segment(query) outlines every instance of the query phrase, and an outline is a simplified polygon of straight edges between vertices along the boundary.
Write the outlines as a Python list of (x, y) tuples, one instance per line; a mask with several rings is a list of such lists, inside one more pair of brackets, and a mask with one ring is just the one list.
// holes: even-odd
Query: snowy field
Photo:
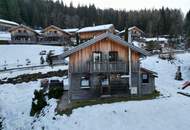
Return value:
[[(5, 84), (0, 86), (0, 116), (4, 118), (3, 121), (3, 125), (5, 130), (32, 130), (30, 129), (39, 130), (43, 128), (46, 130), (189, 130), (190, 126), (190, 98), (176, 93), (180, 90), (182, 85), (185, 81), (190, 80), (190, 69), (189, 71), (190, 63), (190, 54), (186, 53), (187, 54), (178, 54), (176, 59), (179, 59), (172, 64), (165, 60), (158, 59), (157, 56), (150, 57), (142, 61), (143, 67), (146, 67), (157, 72), (159, 77), (156, 81), (157, 88), (161, 93), (163, 95), (154, 100), (138, 101), (121, 102), (117, 103), (100, 105), (91, 106), (87, 106), (83, 108), (79, 108), (74, 110), (72, 115), (68, 117), (65, 115), (61, 116), (55, 115), (56, 101), (51, 99), (49, 102), (49, 106), (44, 109), (44, 114), (42, 114), (37, 118), (35, 119), (29, 116), (33, 94), (34, 89), (39, 89), (39, 82), (33, 82), (14, 85)], [(175, 81), (174, 79), (178, 64), (182, 67), (182, 74), (184, 81)]]
[[(63, 53), (63, 48), (61, 47), (51, 46), (33, 45), (0, 45), (0, 70), (4, 68), (4, 65), (8, 65), (5, 67), (10, 68), (14, 68), (18, 65), (26, 66), (27, 60), (27, 59), (30, 60), (31, 64), (28, 66), (40, 65), (40, 57), (39, 53), (44, 50), (48, 53), (51, 50), (55, 50), (54, 52), (55, 54), (59, 54)], [(45, 56), (44, 57), (45, 59)]]

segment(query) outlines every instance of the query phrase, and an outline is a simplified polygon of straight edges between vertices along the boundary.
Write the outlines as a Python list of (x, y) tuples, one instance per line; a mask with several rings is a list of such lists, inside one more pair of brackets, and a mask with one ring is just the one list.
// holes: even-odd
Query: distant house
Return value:
[(113, 24), (104, 24), (106, 25), (102, 25), (87, 27), (83, 28), (77, 31), (77, 32), (79, 36), (80, 41), (83, 42), (91, 39), (106, 32), (115, 33), (115, 29)]
[(77, 39), (76, 41), (77, 37), (77, 31), (80, 29), (76, 28), (72, 28), (70, 29), (63, 29), (64, 31), (71, 34), (71, 40), (73, 44), (77, 44)]
[(11, 41), (11, 34), (8, 32), (4, 32), (0, 31), (0, 44), (9, 44)]
[(18, 26), (19, 26), (19, 24), (15, 22), (2, 19), (0, 19), (0, 31), (7, 31), (12, 28)]
[(155, 89), (154, 79), (158, 75), (154, 72), (147, 69), (140, 68), (140, 58), (150, 54), (144, 50), (133, 45), (123, 40), (119, 37), (111, 33), (107, 32), (95, 37), (95, 38), (83, 43), (68, 51), (67, 51), (61, 55), (59, 55), (59, 59), (63, 59), (69, 56), (69, 96), (71, 100), (88, 99), (100, 97), (108, 97), (116, 95), (123, 95), (127, 96), (132, 95), (136, 95), (151, 94)]
[(63, 46), (68, 45), (68, 47), (71, 43), (71, 39), (70, 41), (71, 35), (71, 34), (67, 32), (60, 28), (53, 25), (49, 26), (43, 30), (41, 32), (42, 39), (40, 41), (41, 44), (54, 45), (65, 45)]
[[(141, 37), (145, 36), (144, 35), (144, 32), (142, 30), (135, 26), (129, 28), (128, 27), (128, 31), (132, 32), (131, 33), (132, 39), (132, 42), (134, 40), (138, 40), (139, 41)], [(118, 34), (121, 38), (123, 38), (124, 40), (125, 36), (125, 30), (124, 30), (122, 31)], [(128, 32), (127, 32), (127, 33), (128, 33)]]
[(160, 45), (162, 49), (163, 48), (168, 46), (168, 39), (167, 38), (159, 37), (153, 37), (151, 38), (144, 38), (144, 40), (147, 44), (151, 42), (153, 42)]
[(38, 38), (39, 34), (34, 30), (31, 28), (24, 25), (19, 25), (19, 26), (11, 28), (9, 31), (11, 34), (11, 43), (14, 44), (36, 44), (38, 42)]

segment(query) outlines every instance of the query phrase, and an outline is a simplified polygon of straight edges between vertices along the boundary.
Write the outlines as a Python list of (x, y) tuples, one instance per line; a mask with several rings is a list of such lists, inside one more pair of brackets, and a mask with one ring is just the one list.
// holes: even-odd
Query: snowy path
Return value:
[[(185, 130), (189, 130), (190, 126), (190, 98), (176, 93), (181, 85), (181, 84), (190, 79), (190, 69), (189, 71), (190, 63), (190, 54), (180, 54), (176, 56), (181, 61), (174, 64), (171, 64), (167, 61), (160, 60), (155, 56), (148, 58), (143, 61), (142, 65), (157, 72), (159, 77), (156, 81), (157, 88), (162, 94), (169, 98), (158, 98), (153, 100), (124, 102), (109, 104), (91, 106), (87, 106), (83, 108), (79, 108), (73, 111), (73, 113), (70, 117), (64, 116), (55, 115), (54, 110), (56, 106), (56, 100), (50, 100), (49, 102), (50, 106), (45, 108), (45, 116), (40, 116), (37, 121), (33, 123), (34, 130), (41, 130), (43, 126), (44, 130), (119, 130)], [(38, 82), (31, 82), (30, 84), (12, 85), (4, 85), (0, 86), (0, 115), (2, 114), (6, 119), (4, 123), (6, 127), (6, 130), (13, 130), (17, 129), (26, 130), (24, 129), (30, 130), (31, 126), (30, 124), (33, 120), (28, 114), (31, 104), (31, 100), (33, 91), (37, 86)], [(178, 65), (181, 65), (182, 69), (182, 74), (185, 81), (175, 81), (174, 79), (176, 70)]]

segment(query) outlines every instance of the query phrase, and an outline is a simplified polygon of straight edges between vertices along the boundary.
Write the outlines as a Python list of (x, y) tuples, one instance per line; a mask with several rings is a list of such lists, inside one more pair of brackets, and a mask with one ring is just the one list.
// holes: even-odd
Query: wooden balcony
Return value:
[[(103, 60), (102, 62), (98, 62), (88, 61), (84, 64), (80, 65), (73, 64), (75, 65), (70, 64), (69, 67), (69, 72), (72, 73), (123, 73), (128, 74), (129, 72), (129, 64), (128, 62), (120, 61), (110, 62), (107, 60)], [(139, 72), (139, 68), (140, 66), (139, 62), (135, 62), (133, 63), (132, 64), (132, 70), (133, 74), (135, 72)]]
[(128, 63), (127, 63), (120, 61), (112, 62), (106, 61), (102, 61), (104, 62), (90, 62), (89, 65), (90, 69), (90, 73), (104, 73), (108, 72), (113, 73), (123, 73), (121, 72), (125, 73), (129, 72), (129, 67)]

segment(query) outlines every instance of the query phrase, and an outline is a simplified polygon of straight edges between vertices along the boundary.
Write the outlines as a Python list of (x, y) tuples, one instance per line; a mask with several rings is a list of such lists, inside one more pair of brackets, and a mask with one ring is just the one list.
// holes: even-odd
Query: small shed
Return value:
[(145, 68), (141, 67), (140, 71), (141, 81), (141, 87), (140, 91), (141, 89), (141, 93), (142, 95), (151, 94), (155, 89), (155, 78), (159, 77), (157, 76), (159, 75), (155, 72)]

